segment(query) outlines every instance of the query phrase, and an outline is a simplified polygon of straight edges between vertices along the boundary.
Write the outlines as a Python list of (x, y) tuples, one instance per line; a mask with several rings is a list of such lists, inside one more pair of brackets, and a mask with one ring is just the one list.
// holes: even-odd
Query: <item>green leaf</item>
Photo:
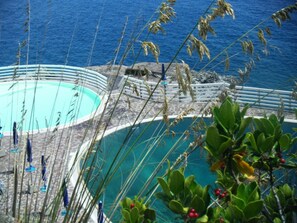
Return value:
[(255, 187), (253, 191), (248, 194), (248, 197), (247, 202), (249, 203), (253, 201), (259, 200), (260, 198), (259, 192), (259, 188), (257, 187)]
[(266, 133), (265, 128), (263, 124), (260, 119), (254, 118), (254, 122), (258, 130), (265, 133), (265, 131)]
[(172, 196), (169, 196), (162, 192), (158, 192), (153, 195), (156, 197), (156, 198), (161, 200), (165, 202), (165, 203), (169, 203), (169, 202), (172, 198)]
[(156, 214), (155, 210), (150, 209), (146, 209), (144, 212), (144, 215), (145, 219), (150, 219), (148, 220), (155, 221), (156, 219)]
[(273, 147), (275, 143), (274, 138), (274, 136), (270, 136), (266, 138), (261, 146), (258, 145), (259, 148), (261, 152), (265, 153), (266, 152), (271, 151), (271, 150)]
[(169, 187), (167, 183), (162, 177), (158, 177), (157, 179), (159, 184), (161, 187), (163, 191), (167, 196), (172, 197), (172, 195)]
[(273, 219), (273, 223), (282, 223), (281, 219), (276, 217), (276, 218)]
[(231, 195), (231, 200), (232, 204), (233, 204), (239, 208), (239, 209), (243, 210), (245, 206), (245, 204), (244, 200), (232, 194)]
[(265, 118), (262, 118), (260, 119), (265, 129), (265, 130), (264, 132), (268, 135), (273, 135), (274, 133), (274, 127), (271, 122), (270, 120), (269, 122), (269, 120)]
[(204, 213), (206, 208), (205, 205), (204, 201), (199, 197), (196, 195), (195, 195), (191, 203), (191, 206), (189, 206), (193, 208), (199, 213)]
[(131, 219), (131, 223), (138, 223), (139, 213), (139, 211), (137, 207), (135, 207), (131, 209), (130, 214)]
[(291, 136), (290, 134), (285, 134), (281, 136), (279, 140), (280, 145), (283, 150), (286, 150), (290, 148)]
[(189, 175), (191, 176), (186, 177), (185, 182), (185, 187), (191, 188), (191, 185), (196, 182), (194, 182), (195, 180), (195, 176), (193, 175)]
[(253, 152), (254, 151), (260, 153), (260, 152), (258, 148), (253, 134), (251, 133), (247, 133), (246, 138), (247, 136), (247, 138), (251, 144)]
[(185, 182), (184, 175), (178, 170), (174, 170), (171, 174), (169, 180), (169, 187), (171, 191), (172, 191), (174, 195), (178, 195), (184, 188), (184, 180)]
[(276, 141), (278, 141), (282, 135), (282, 130), (280, 125), (279, 125), (275, 127), (274, 132), (274, 137)]
[(187, 212), (186, 210), (180, 202), (176, 200), (172, 200), (169, 202), (169, 206), (170, 210), (171, 210), (176, 213), (179, 214), (186, 214)]
[(293, 196), (293, 192), (289, 185), (288, 184), (284, 184), (282, 188), (279, 189), (283, 192), (283, 193), (286, 199), (287, 199)]
[(204, 215), (200, 217), (196, 220), (196, 223), (207, 223), (208, 221), (208, 216), (206, 215)]
[(237, 197), (243, 200), (247, 205), (249, 198), (249, 197), (253, 192), (253, 191), (258, 189), (257, 183), (255, 182), (253, 182), (246, 185), (244, 184), (243, 183), (238, 186), (237, 191)]
[(250, 219), (256, 217), (257, 217), (262, 210), (263, 206), (263, 200), (257, 200), (259, 201), (255, 201), (248, 203), (248, 205), (244, 208), (243, 213), (244, 211), (244, 215), (246, 219)]
[(228, 134), (228, 130), (224, 125), (222, 122), (222, 118), (223, 120), (221, 113), (220, 114), (220, 109), (218, 107), (214, 107), (213, 111), (214, 119), (217, 124), (217, 125), (221, 126), (222, 130), (226, 133), (224, 134)]
[(251, 123), (252, 119), (253, 118), (250, 117), (243, 119), (240, 124), (239, 130), (236, 135), (237, 139), (238, 138), (242, 136), (246, 130), (246, 129), (249, 125)]
[(276, 194), (277, 194), (279, 200), (282, 205), (286, 203), (286, 199), (284, 193), (280, 190), (278, 190)]
[(235, 121), (235, 118), (232, 107), (232, 104), (230, 100), (225, 100), (221, 106), (220, 108), (220, 112), (222, 117), (221, 116), (221, 121), (225, 128), (229, 130), (233, 129)]
[(184, 205), (185, 203), (185, 205), (190, 203), (192, 199), (193, 195), (193, 194), (190, 190), (189, 188), (185, 187), (183, 191), (180, 194), (179, 192), (178, 198), (179, 196), (179, 201), (181, 201)]
[(221, 137), (216, 127), (212, 126), (211, 126), (207, 129), (206, 136), (206, 142), (209, 147), (211, 154), (214, 155), (218, 153), (218, 150), (222, 142)]
[(125, 221), (130, 222), (131, 222), (130, 213), (130, 212), (124, 209), (122, 209), (121, 213), (122, 211), (122, 215)]
[[(258, 148), (261, 148), (262, 146), (265, 141), (265, 137), (264, 133), (262, 133), (258, 136), (257, 140), (257, 144)], [(263, 151), (261, 149), (259, 150)]]
[(203, 199), (206, 206), (208, 206), (210, 202), (210, 196), (208, 190), (209, 192), (210, 186), (211, 185), (206, 185), (203, 189), (203, 194), (202, 199)]
[(242, 119), (244, 117), (246, 113), (249, 108), (249, 104), (246, 104), (242, 110), (241, 113)]
[(269, 121), (271, 122), (274, 127), (280, 126), (277, 116), (275, 114), (271, 114), (269, 117)]
[(232, 139), (228, 138), (230, 139), (227, 139), (227, 141), (223, 142), (219, 148), (219, 153), (222, 154), (229, 148), (233, 145), (233, 143)]
[(232, 218), (236, 220), (242, 220), (244, 216), (244, 215), (243, 211), (238, 208), (238, 207), (231, 204), (230, 204), (228, 209), (230, 210)]

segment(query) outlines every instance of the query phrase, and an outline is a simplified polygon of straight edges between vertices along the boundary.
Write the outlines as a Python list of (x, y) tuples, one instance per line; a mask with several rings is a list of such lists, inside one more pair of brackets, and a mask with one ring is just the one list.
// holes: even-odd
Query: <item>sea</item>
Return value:
[[(164, 32), (156, 34), (149, 34), (147, 24), (157, 18), (161, 0), (4, 0), (0, 0), (0, 66), (7, 66), (17, 64), (56, 64), (86, 67), (110, 64), (123, 64), (128, 66), (140, 62), (152, 62), (156, 60), (151, 54), (145, 56), (140, 44), (150, 40), (160, 48), (159, 63), (178, 62), (184, 61), (194, 70), (214, 71), (222, 75), (229, 75), (238, 77), (238, 71), (245, 69), (246, 64), (253, 63), (250, 74), (246, 81), (247, 86), (261, 87), (286, 90), (291, 90), (296, 85), (297, 75), (297, 11), (291, 14), (291, 19), (282, 23), (281, 27), (277, 26), (270, 17), (273, 13), (285, 7), (297, 3), (292, 0), (251, 0), (239, 1), (233, 0), (227, 1), (232, 5), (235, 15), (234, 19), (230, 16), (216, 19), (211, 25), (215, 31), (215, 35), (209, 34), (207, 40), (204, 42), (210, 51), (211, 59), (205, 57), (201, 61), (196, 52), (190, 57), (186, 51), (186, 37), (193, 29), (193, 35), (198, 36), (198, 32), (195, 26), (200, 17), (206, 15), (215, 5), (216, 1), (206, 0), (176, 0), (173, 7), (177, 15), (168, 24), (163, 24)], [(253, 56), (243, 53), (239, 39), (248, 31), (250, 32), (240, 41), (252, 40), (254, 44), (254, 52)], [(259, 28), (265, 30), (268, 26), (271, 31), (271, 37), (266, 33), (267, 46), (262, 45), (257, 37)], [(224, 69), (227, 53), (230, 61), (230, 66), (228, 70)], [(229, 45), (233, 46), (226, 50)], [(256, 27), (260, 22), (261, 26)], [(26, 44), (22, 45), (26, 40)]]

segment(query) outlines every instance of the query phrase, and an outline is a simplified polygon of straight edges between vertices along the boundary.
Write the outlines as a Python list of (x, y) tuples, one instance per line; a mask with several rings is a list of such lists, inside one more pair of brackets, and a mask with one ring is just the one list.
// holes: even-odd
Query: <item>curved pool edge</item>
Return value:
[[(98, 98), (99, 96), (100, 100), (100, 103), (98, 107), (92, 112), (91, 113), (73, 121), (65, 124), (62, 124), (58, 125), (58, 130), (60, 130), (75, 126), (87, 121), (99, 115), (103, 112), (105, 105), (107, 102), (108, 96), (104, 94), (105, 95), (100, 95), (100, 94), (95, 92)], [(44, 133), (52, 131), (56, 128), (56, 126), (52, 126), (48, 128), (44, 128), (37, 130), (36, 129), (32, 131), (31, 129), (29, 132), (30, 134)], [(10, 136), (12, 133), (12, 131), (4, 131), (6, 132), (2, 132), (4, 136)], [(19, 132), (23, 132), (22, 133), (28, 132), (23, 130)]]
[[(72, 172), (70, 175), (70, 182), (73, 187), (75, 186), (78, 180), (80, 172), (81, 172), (80, 165), (79, 166), (81, 158), (82, 160), (83, 155), (89, 147), (91, 144), (91, 139), (83, 144), (77, 152), (70, 153), (69, 162), (67, 168), (69, 172), (72, 170)], [(92, 196), (89, 191), (90, 190), (86, 189), (85, 189), (83, 193), (82, 192), (85, 187), (86, 188), (88, 188), (83, 179), (83, 181), (79, 184), (77, 189), (77, 193), (82, 194), (84, 202), (82, 205), (85, 209), (87, 204), (92, 200)], [(90, 218), (88, 221), (90, 223), (97, 223), (97, 206), (91, 213)], [(110, 220), (106, 218), (105, 213), (104, 216), (105, 221), (111, 223), (111, 221)]]
[[(73, 173), (71, 174), (70, 181), (74, 187), (78, 179), (79, 174), (81, 171), (80, 165), (80, 161), (83, 156), (83, 155), (87, 150), (91, 144), (91, 139), (83, 144), (77, 152), (74, 152), (70, 154), (70, 158), (68, 166), (68, 171), (70, 171), (73, 165)], [(133, 125), (131, 123), (127, 123), (127, 124), (122, 125), (106, 130), (104, 134), (102, 133), (97, 136), (96, 141), (100, 140), (101, 138), (106, 136), (114, 132), (128, 127)], [(78, 191), (79, 194), (82, 190), (82, 188), (87, 188), (85, 191), (84, 198), (88, 201), (92, 200), (92, 196), (88, 189), (86, 184), (84, 180), (83, 180), (80, 185)], [(137, 122), (134, 124), (136, 125), (140, 123), (146, 123), (152, 121), (162, 120), (163, 119), (162, 115), (154, 118), (147, 118)], [(90, 216), (89, 223), (97, 223), (97, 213), (98, 211), (97, 206), (92, 212)], [(210, 114), (206, 116), (200, 115), (188, 115), (183, 118), (191, 118), (195, 117), (200, 118), (202, 117), (207, 118), (211, 118)], [(297, 125), (297, 120), (293, 119), (284, 119), (284, 122), (292, 123), (296, 123)], [(112, 223), (112, 221), (108, 219), (106, 215), (104, 213), (104, 218), (107, 223)], [(168, 118), (170, 119), (175, 118), (178, 116), (176, 115), (170, 115)], [(247, 117), (261, 118), (264, 116), (244, 116)], [(75, 160), (76, 155), (77, 156), (77, 160)], [(82, 203), (83, 207), (85, 207), (84, 203), (83, 205)]]
[[(80, 161), (83, 156), (83, 155), (87, 150), (91, 144), (92, 140), (89, 140), (82, 144), (82, 145), (78, 151), (70, 154), (70, 157), (68, 165), (68, 172), (69, 170), (70, 172), (72, 168), (72, 172), (70, 175), (70, 183), (74, 186), (75, 186), (78, 179), (78, 177), (81, 171), (80, 165)], [(84, 201), (86, 202), (82, 204), (85, 209), (86, 205), (85, 203), (86, 203), (87, 203), (92, 200), (92, 196), (88, 189), (86, 184), (83, 180), (78, 187), (78, 192), (76, 193), (81, 193), (81, 192), (83, 188), (87, 188), (84, 192), (84, 193), (83, 197), (87, 199)], [(132, 126), (131, 122), (126, 124), (122, 125), (106, 130), (104, 134), (102, 133), (97, 136), (96, 141), (114, 132), (130, 126)], [(95, 207), (90, 216), (89, 223), (97, 223), (97, 215), (98, 209), (99, 208)], [(147, 122), (160, 120), (164, 117), (159, 116), (158, 117), (152, 118), (147, 118), (139, 121), (135, 124), (143, 123), (147, 123)], [(108, 219), (108, 218), (104, 213), (104, 218), (106, 223), (112, 223), (112, 221)], [(203, 115), (189, 115), (185, 117), (200, 117)], [(168, 117), (170, 118), (168, 119), (177, 117), (177, 115), (172, 115)], [(76, 161), (75, 157), (77, 157)]]
[[(120, 125), (107, 130), (106, 131), (103, 137), (104, 137), (116, 131), (123, 129), (127, 127), (132, 126), (133, 123), (125, 123), (127, 124)], [(146, 123), (151, 121), (155, 121), (162, 120), (163, 118), (162, 116), (158, 116), (154, 118), (146, 118), (136, 122), (135, 125), (137, 125), (141, 123)], [(202, 118), (200, 117), (207, 118), (212, 118), (212, 116), (210, 115), (200, 115), (202, 114), (196, 115), (191, 114), (183, 117), (186, 118), (195, 118), (193, 117)], [(285, 117), (284, 122), (292, 123), (296, 123), (297, 125), (297, 119), (286, 119)], [(249, 117), (258, 118), (263, 118), (263, 116), (256, 116), (246, 115), (245, 118)], [(177, 117), (179, 115), (169, 115), (168, 117), (169, 119), (173, 119)], [(102, 136), (102, 134), (100, 134), (96, 139), (96, 140), (100, 140)]]

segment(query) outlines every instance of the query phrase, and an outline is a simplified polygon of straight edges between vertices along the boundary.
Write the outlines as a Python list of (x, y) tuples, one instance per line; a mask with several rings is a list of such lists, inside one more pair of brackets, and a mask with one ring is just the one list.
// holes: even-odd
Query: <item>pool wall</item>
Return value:
[[(61, 123), (58, 128), (63, 128), (78, 124), (83, 122), (101, 113), (104, 108), (106, 101), (107, 97), (105, 96), (108, 88), (107, 77), (97, 72), (83, 68), (71, 66), (61, 65), (52, 65), (36, 64), (34, 65), (24, 65), (14, 66), (0, 67), (0, 82), (11, 82), (24, 81), (28, 80), (33, 81), (35, 80), (64, 82), (73, 84), (76, 83), (92, 91), (100, 97), (101, 102), (99, 108), (95, 108), (93, 112), (85, 116), (73, 121), (68, 122), (67, 124)], [(38, 130), (38, 132), (43, 132), (54, 129), (54, 125), (48, 129), (45, 128)], [(4, 135), (9, 135), (11, 131), (3, 131)], [(34, 130), (33, 133), (37, 132), (37, 130)]]

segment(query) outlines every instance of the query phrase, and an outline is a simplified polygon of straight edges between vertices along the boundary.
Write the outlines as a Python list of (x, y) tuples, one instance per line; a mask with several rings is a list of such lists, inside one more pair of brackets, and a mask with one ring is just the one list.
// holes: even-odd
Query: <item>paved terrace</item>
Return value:
[[(53, 199), (61, 185), (61, 181), (66, 170), (70, 154), (77, 151), (83, 143), (94, 137), (94, 131), (98, 123), (100, 115), (91, 122), (87, 121), (71, 127), (60, 129), (56, 132), (37, 133), (30, 136), (32, 140), (33, 152), (33, 164), (38, 170), (32, 174), (24, 172), (23, 187), (21, 189), (21, 174), (24, 167), (22, 163), (17, 160), (24, 160), (25, 151), (24, 146), (24, 133), (20, 138), (20, 143), (19, 147), (24, 149), (22, 153), (16, 155), (9, 153), (4, 157), (0, 158), (0, 179), (4, 183), (6, 190), (4, 195), (0, 196), (0, 212), (4, 212), (7, 210), (11, 215), (14, 184), (14, 178), (12, 172), (14, 163), (17, 162), (18, 166), (19, 179), (18, 196), (22, 195), (21, 208), (21, 214), (27, 205), (26, 201), (32, 199), (32, 204), (29, 208), (33, 216), (37, 216), (41, 209), (46, 194), (38, 191), (41, 185), (42, 187), (40, 158), (43, 153), (46, 157), (50, 155), (48, 166), (49, 171), (53, 165), (51, 172), (52, 176), (52, 183), (49, 189), (49, 194), (48, 205)], [(119, 95), (118, 90), (114, 89), (113, 93), (108, 101), (106, 112), (103, 119), (103, 123), (99, 125), (102, 130), (104, 125), (110, 128), (128, 123), (133, 123), (144, 105), (146, 101), (135, 98), (122, 95), (110, 120), (111, 112)], [(192, 110), (189, 114), (199, 114), (207, 108), (201, 106), (201, 104), (189, 102), (187, 103), (169, 102), (168, 115), (177, 115), (186, 110)], [(163, 103), (149, 101), (141, 114), (139, 120), (156, 116), (162, 116)], [(111, 80), (115, 75), (116, 71), (105, 66), (90, 68), (108, 76)], [(7, 151), (12, 145), (12, 136), (5, 136), (2, 141), (2, 145), (1, 149)], [(271, 111), (265, 111), (257, 109), (249, 109), (249, 115), (261, 115), (271, 113)], [(73, 185), (68, 185), (69, 197), (73, 189)], [(37, 188), (28, 188), (27, 184), (31, 184), (31, 181)], [(293, 114), (286, 114), (286, 118), (294, 118)], [(125, 67), (121, 69), (120, 75), (124, 73)], [(60, 216), (58, 222), (64, 221)], [(9, 194), (9, 200), (4, 198)], [(61, 200), (61, 210), (63, 206), (63, 202)], [(3, 221), (0, 214), (0, 222), (4, 222)], [(25, 168), (29, 164), (25, 162)]]

